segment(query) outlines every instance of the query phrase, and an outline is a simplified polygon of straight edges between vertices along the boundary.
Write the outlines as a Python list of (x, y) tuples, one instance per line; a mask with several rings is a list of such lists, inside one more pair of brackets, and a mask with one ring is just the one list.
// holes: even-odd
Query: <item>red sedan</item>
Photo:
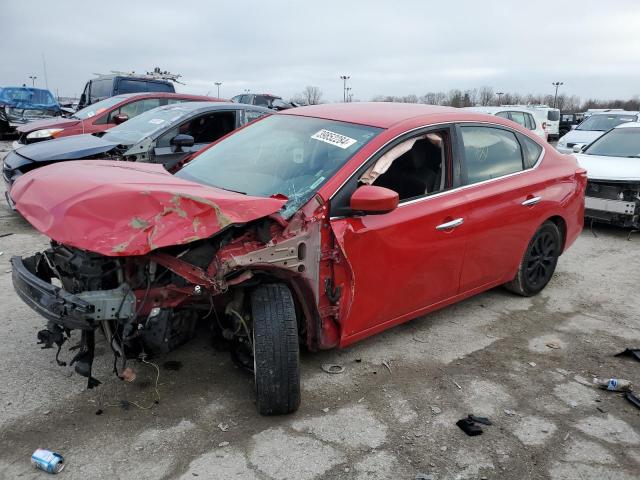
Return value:
[(23, 300), (50, 321), (39, 337), (44, 344), (62, 344), (69, 329), (82, 329), (82, 355), (76, 359), (76, 370), (90, 379), (95, 330), (100, 326), (124, 369), (126, 359), (166, 352), (193, 337), (197, 320), (205, 322), (231, 345), (234, 357), (255, 373), (258, 410), (265, 415), (296, 411), (300, 401), (299, 345), (315, 350), (346, 346), (371, 335), (502, 284), (525, 297), (539, 293), (552, 278), (559, 256), (571, 245), (582, 230), (586, 173), (571, 156), (560, 154), (533, 133), (506, 119), (449, 108), (419, 105), (350, 103), (299, 108), (259, 120), (209, 146), (173, 176), (157, 165), (101, 161), (62, 163), (24, 174), (12, 188), (18, 211), (53, 241), (50, 249), (29, 258), (12, 258), (14, 287)]
[(168, 104), (187, 101), (224, 101), (212, 97), (171, 93), (150, 92), (152, 93), (138, 93), (117, 95), (93, 104), (78, 111), (69, 117), (58, 117), (30, 122), (16, 129), (19, 135), (18, 140), (13, 143), (14, 149), (24, 145), (66, 136), (90, 133), (103, 132), (115, 126), (148, 110)]

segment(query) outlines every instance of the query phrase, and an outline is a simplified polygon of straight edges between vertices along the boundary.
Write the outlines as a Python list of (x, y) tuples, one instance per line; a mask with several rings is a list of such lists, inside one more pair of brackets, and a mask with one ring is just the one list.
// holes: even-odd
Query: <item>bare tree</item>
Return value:
[(307, 86), (302, 92), (292, 97), (291, 101), (299, 104), (306, 105), (316, 105), (322, 103), (322, 96), (323, 92), (319, 88), (315, 86)]
[(477, 101), (481, 106), (489, 106), (494, 102), (495, 98), (495, 93), (492, 87), (488, 86), (484, 86), (479, 89)]

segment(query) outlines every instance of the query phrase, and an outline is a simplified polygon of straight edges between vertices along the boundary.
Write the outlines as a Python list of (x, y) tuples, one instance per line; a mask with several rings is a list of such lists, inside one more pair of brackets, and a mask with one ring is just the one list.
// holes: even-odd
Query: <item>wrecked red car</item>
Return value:
[(77, 372), (89, 378), (89, 386), (97, 384), (91, 373), (96, 330), (101, 330), (116, 355), (121, 372), (127, 360), (167, 352), (191, 338), (197, 321), (210, 322), (218, 335), (230, 343), (235, 356), (254, 372), (258, 409), (263, 415), (294, 412), (300, 403), (299, 346), (314, 350), (343, 347), (393, 326), (501, 284), (523, 296), (535, 295), (549, 283), (560, 254), (572, 244), (583, 227), (585, 173), (572, 156), (559, 154), (545, 142), (507, 119), (448, 108), (419, 105), (350, 103), (306, 107), (261, 119), (213, 144), (172, 176), (159, 165), (105, 161), (75, 162), (48, 166), (23, 175), (12, 188), (18, 210), (34, 227), (52, 239), (50, 249), (27, 258), (12, 258), (14, 288), (23, 300), (49, 322), (38, 338), (45, 346), (62, 345), (73, 329), (81, 330), (81, 346), (73, 361)]

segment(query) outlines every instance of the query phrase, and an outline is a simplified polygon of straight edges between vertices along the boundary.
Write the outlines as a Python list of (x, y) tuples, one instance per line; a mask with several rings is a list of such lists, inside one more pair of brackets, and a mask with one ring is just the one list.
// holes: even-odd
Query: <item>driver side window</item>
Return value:
[(407, 139), (396, 145), (383, 154), (374, 164), (369, 167), (359, 179), (358, 183), (384, 187), (399, 193), (400, 202), (425, 196), (444, 190), (446, 186), (447, 158), (449, 150), (449, 136), (447, 130), (436, 130)]
[(236, 122), (235, 111), (218, 112), (210, 113), (193, 118), (171, 129), (158, 138), (155, 146), (159, 148), (171, 146), (171, 141), (177, 134), (184, 134), (192, 136), (195, 144), (207, 144), (215, 141), (234, 130)]

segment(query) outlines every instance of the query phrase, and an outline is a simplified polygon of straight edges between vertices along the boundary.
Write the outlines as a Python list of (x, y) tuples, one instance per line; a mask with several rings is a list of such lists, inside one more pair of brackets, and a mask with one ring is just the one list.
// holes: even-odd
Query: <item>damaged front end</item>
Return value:
[(585, 195), (585, 216), (596, 221), (608, 223), (627, 228), (640, 229), (640, 182), (607, 181), (589, 180)]
[[(69, 339), (72, 330), (80, 330), (81, 336), (78, 351), (71, 361), (77, 373), (88, 378), (89, 389), (100, 383), (92, 374), (96, 329), (103, 334), (114, 355), (114, 372), (121, 377), (128, 359), (143, 359), (167, 353), (194, 337), (198, 322), (203, 323), (228, 345), (234, 357), (248, 369), (252, 369), (252, 317), (247, 293), (260, 284), (279, 282), (289, 286), (296, 301), (300, 340), (312, 348), (323, 342), (338, 343), (335, 325), (329, 334), (319, 331), (321, 323), (317, 309), (321, 224), (314, 219), (308, 220), (301, 211), (288, 222), (275, 214), (241, 225), (232, 225), (209, 238), (150, 251), (143, 255), (103, 255), (52, 241), (49, 249), (26, 258), (12, 257), (14, 287), (23, 302), (47, 319), (46, 328), (38, 333), (39, 343), (45, 348), (57, 347), (56, 359), (59, 365), (66, 365), (58, 356), (62, 345)], [(325, 318), (324, 329), (332, 322)]]

